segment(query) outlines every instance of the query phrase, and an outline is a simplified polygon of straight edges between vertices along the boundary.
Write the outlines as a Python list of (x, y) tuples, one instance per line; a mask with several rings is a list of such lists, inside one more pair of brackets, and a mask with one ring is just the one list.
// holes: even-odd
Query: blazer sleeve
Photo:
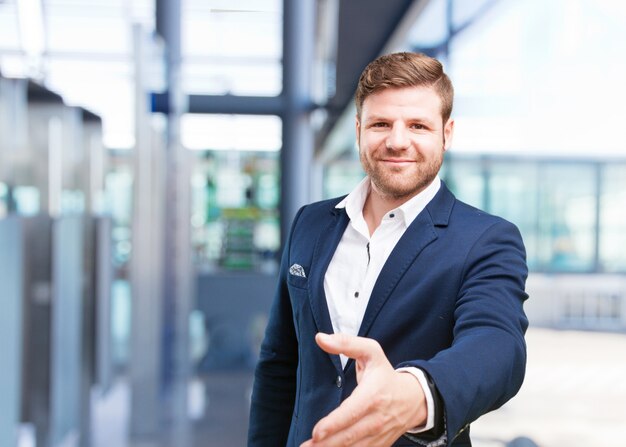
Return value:
[(523, 381), (526, 362), (526, 347), (524, 337), (528, 324), (523, 308), (523, 303), (529, 296), (524, 292), (527, 273), (525, 250), (517, 227), (507, 221), (499, 219), (478, 236), (469, 250), (463, 266), (454, 313), (453, 343), (450, 347), (440, 352), (431, 359), (406, 362), (398, 366), (414, 366), (423, 369), (432, 379), (443, 401), (446, 432), (446, 445), (451, 445), (455, 438), (466, 429), (470, 423), (482, 415), (501, 406), (517, 393)]
[(292, 234), (302, 210), (300, 209), (295, 218), (283, 251), (280, 267), (278, 283), (256, 369), (252, 395), (248, 434), (248, 447), (275, 447), (287, 444), (296, 393), (296, 376), (298, 361), (298, 344), (294, 325), (292, 308), (287, 285), (287, 280)]

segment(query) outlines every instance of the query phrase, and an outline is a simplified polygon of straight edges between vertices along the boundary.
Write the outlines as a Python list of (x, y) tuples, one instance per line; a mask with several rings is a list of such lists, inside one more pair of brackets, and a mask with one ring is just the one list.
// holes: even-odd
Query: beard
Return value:
[(361, 163), (372, 184), (380, 194), (394, 200), (411, 198), (427, 187), (436, 177), (442, 165), (444, 156), (443, 151), (438, 155), (431, 159), (427, 159), (418, 153), (414, 165), (410, 167), (387, 167), (375, 159), (373, 160), (367, 157), (361, 149), (359, 153)]

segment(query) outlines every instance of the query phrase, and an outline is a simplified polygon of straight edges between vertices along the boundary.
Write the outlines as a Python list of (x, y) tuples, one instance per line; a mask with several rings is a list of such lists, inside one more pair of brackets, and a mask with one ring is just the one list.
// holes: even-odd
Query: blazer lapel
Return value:
[(373, 322), (398, 282), (421, 251), (437, 237), (429, 217), (423, 211), (416, 218), (402, 236), (394, 248), (380, 273), (372, 291), (359, 331), (358, 336), (366, 336)]
[(367, 336), (371, 326), (379, 312), (388, 299), (398, 282), (423, 249), (437, 238), (434, 226), (446, 226), (454, 203), (454, 197), (442, 181), (440, 190), (428, 205), (415, 219), (407, 229), (394, 248), (382, 269), (374, 286), (358, 335)]
[[(331, 220), (327, 227), (322, 231), (315, 246), (310, 268), (309, 287), (309, 300), (312, 311), (318, 330), (325, 333), (332, 333), (333, 331), (324, 290), (324, 277), (329, 264), (340, 241), (349, 221), (347, 214), (344, 209), (333, 209)], [(341, 371), (341, 363), (338, 355), (330, 355), (333, 362), (339, 371)]]

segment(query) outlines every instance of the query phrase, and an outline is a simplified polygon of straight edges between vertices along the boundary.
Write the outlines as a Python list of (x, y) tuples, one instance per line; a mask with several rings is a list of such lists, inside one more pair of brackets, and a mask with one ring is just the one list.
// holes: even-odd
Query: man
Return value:
[(377, 446), (427, 445), (470, 446), (469, 424), (483, 414), (501, 406), (517, 392), (523, 380), (526, 357), (524, 334), (528, 323), (522, 308), (527, 270), (523, 244), (516, 226), (457, 201), (438, 176), (445, 150), (450, 146), (454, 127), (452, 118), (453, 88), (439, 61), (420, 54), (398, 53), (380, 57), (368, 65), (361, 76), (356, 94), (356, 137), (366, 178), (346, 197), (303, 206), (295, 218), (283, 254), (278, 287), (256, 371), (251, 406), (249, 446)]

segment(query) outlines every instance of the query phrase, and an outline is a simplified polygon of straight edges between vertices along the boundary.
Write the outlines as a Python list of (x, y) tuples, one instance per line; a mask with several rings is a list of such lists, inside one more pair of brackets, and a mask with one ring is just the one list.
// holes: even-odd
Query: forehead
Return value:
[(441, 99), (433, 87), (427, 86), (411, 86), (413, 87), (391, 88), (387, 88), (374, 93), (365, 98), (362, 107), (362, 117), (390, 113), (417, 114), (429, 117), (434, 119), (441, 117), (442, 105)]

